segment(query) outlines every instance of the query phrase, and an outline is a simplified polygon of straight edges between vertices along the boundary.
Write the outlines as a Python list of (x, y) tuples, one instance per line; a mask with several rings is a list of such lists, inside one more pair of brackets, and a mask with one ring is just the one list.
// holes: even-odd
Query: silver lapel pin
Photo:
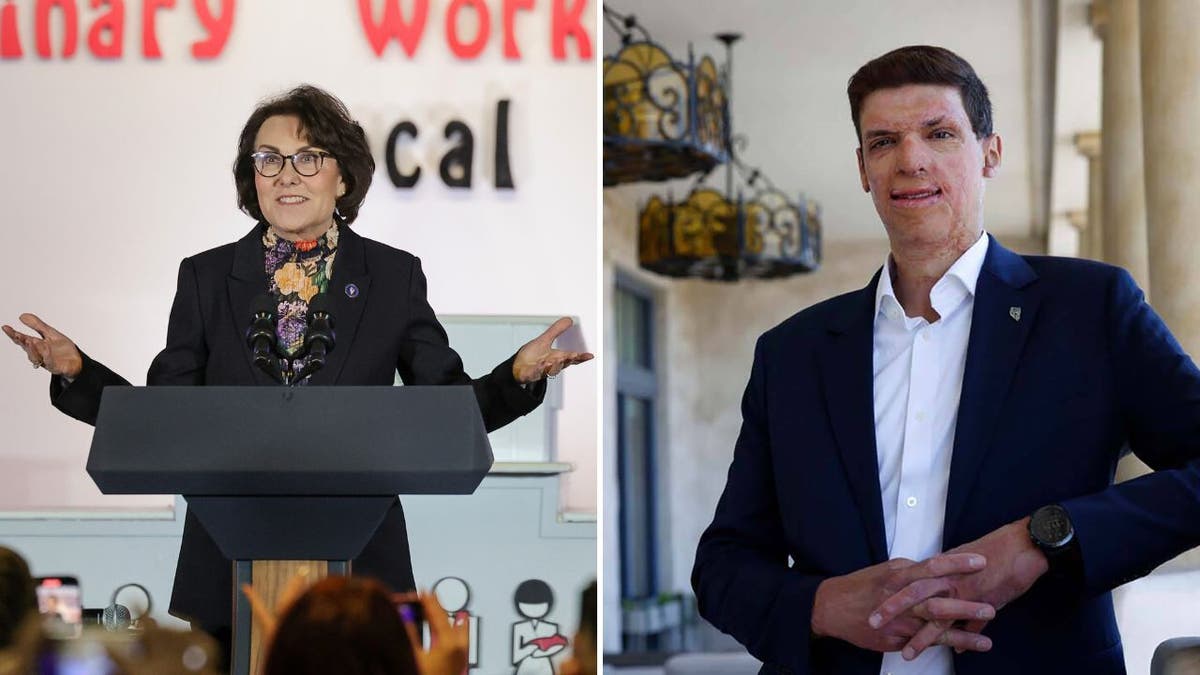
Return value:
[(1019, 322), (1021, 317), (1021, 307), (1017, 306), (1009, 307), (1009, 314), (1011, 318), (1015, 321)]

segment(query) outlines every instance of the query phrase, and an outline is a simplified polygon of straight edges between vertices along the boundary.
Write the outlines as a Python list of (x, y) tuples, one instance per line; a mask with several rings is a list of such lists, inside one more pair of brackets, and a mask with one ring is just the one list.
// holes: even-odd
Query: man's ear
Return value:
[(983, 152), (984, 166), (983, 173), (984, 177), (990, 178), (995, 176), (1001, 164), (1002, 152), (1002, 142), (1001, 137), (994, 133), (983, 141)]
[(858, 171), (859, 171), (861, 184), (864, 191), (868, 193), (870, 192), (869, 184), (866, 175), (861, 146), (855, 149), (856, 154)]

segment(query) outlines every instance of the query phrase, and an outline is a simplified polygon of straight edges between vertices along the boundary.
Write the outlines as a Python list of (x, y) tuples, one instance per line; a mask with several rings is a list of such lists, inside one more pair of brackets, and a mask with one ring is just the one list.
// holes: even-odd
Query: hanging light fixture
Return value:
[(621, 36), (621, 50), (604, 59), (603, 102), (604, 186), (641, 181), (661, 181), (706, 172), (728, 160), (727, 103), (717, 65), (707, 55), (696, 62), (690, 48), (686, 64), (678, 62), (662, 47), (656, 43), (632, 15), (623, 15), (605, 6), (603, 10), (606, 22)]
[[(819, 267), (821, 246), (821, 220), (819, 204), (799, 196), (794, 200), (778, 188), (758, 169), (746, 166), (737, 155), (735, 142), (730, 144), (724, 194), (704, 184), (712, 169), (699, 176), (685, 201), (677, 202), (670, 195), (665, 199), (653, 196), (639, 214), (639, 265), (662, 275), (734, 281), (743, 278), (778, 278), (815, 270)], [(732, 32), (715, 36), (726, 45), (728, 71), (724, 79), (727, 101), (731, 99), (732, 46), (741, 36)], [(745, 186), (734, 190), (734, 171)], [(726, 114), (727, 128), (732, 139), (730, 119)]]

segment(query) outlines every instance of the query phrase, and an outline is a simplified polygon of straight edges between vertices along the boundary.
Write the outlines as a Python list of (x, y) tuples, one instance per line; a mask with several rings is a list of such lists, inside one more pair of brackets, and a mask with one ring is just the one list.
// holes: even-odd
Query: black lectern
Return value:
[(104, 494), (181, 494), (225, 555), (234, 561), (233, 674), (249, 675), (259, 659), (259, 644), (240, 585), (251, 580), (252, 570), (267, 572), (269, 589), (254, 583), (269, 603), (277, 595), (287, 575), (271, 569), (264, 561), (328, 561), (330, 573), (349, 573), (348, 561), (362, 551), (397, 494), (471, 494), (492, 466), (493, 457), (472, 387), (213, 387), (109, 387), (104, 392), (86, 469)]

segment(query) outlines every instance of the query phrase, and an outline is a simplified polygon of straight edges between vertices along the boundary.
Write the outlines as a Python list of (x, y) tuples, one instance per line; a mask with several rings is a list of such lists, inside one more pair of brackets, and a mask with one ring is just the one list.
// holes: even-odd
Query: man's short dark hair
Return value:
[(311, 85), (301, 85), (282, 95), (266, 100), (255, 109), (244, 126), (239, 138), (237, 155), (234, 165), (234, 175), (240, 209), (260, 222), (264, 219), (258, 201), (255, 185), (255, 172), (250, 155), (255, 150), (254, 141), (260, 127), (268, 118), (279, 115), (292, 115), (300, 120), (299, 132), (312, 144), (330, 152), (336, 159), (347, 192), (336, 200), (336, 208), (343, 222), (350, 223), (354, 221), (372, 180), (375, 164), (362, 127), (352, 119), (345, 105), (331, 94)]
[(992, 108), (987, 89), (968, 62), (950, 50), (933, 46), (907, 46), (889, 52), (866, 63), (850, 78), (847, 91), (857, 138), (862, 142), (861, 113), (864, 100), (874, 91), (912, 84), (944, 85), (957, 88), (961, 96), (963, 106), (977, 138), (982, 139), (992, 134)]

